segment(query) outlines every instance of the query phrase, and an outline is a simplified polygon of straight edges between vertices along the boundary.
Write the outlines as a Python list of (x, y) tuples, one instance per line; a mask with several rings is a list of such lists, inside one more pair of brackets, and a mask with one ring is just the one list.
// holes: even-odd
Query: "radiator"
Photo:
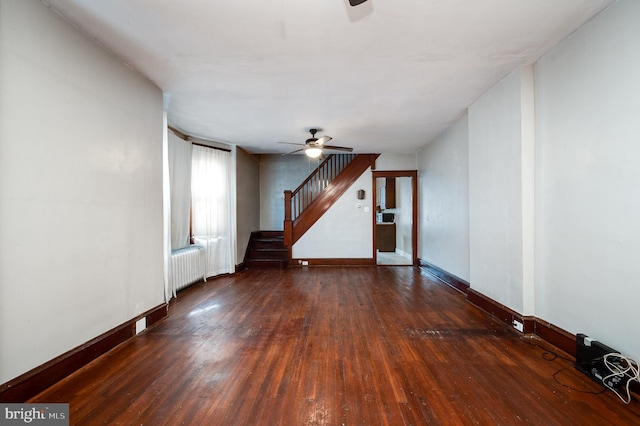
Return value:
[(172, 251), (171, 258), (171, 271), (173, 287), (176, 291), (184, 288), (191, 284), (206, 278), (205, 275), (205, 252), (203, 247), (195, 245)]

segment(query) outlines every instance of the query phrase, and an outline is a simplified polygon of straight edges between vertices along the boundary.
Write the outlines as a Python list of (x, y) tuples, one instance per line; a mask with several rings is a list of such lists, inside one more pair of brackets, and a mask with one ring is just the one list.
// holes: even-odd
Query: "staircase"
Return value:
[(289, 257), (289, 250), (284, 244), (283, 235), (283, 231), (258, 231), (252, 232), (249, 243), (244, 263), (248, 269), (269, 268), (287, 268)]
[(376, 160), (379, 154), (336, 154), (329, 156), (295, 191), (285, 191), (284, 231), (260, 231), (252, 232), (243, 264), (249, 269), (268, 268), (286, 268), (290, 260), (290, 250), (292, 246), (347, 190), (369, 167), (374, 168)]
[(329, 156), (295, 191), (285, 191), (284, 198), (284, 245), (289, 248), (337, 201), (368, 168), (375, 168), (375, 161), (380, 154), (341, 154)]

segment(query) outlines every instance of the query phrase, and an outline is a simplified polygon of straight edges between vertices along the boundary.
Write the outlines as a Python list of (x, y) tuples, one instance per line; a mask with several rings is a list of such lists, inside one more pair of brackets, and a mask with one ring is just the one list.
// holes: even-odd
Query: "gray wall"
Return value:
[(236, 210), (237, 218), (236, 222), (237, 226), (237, 262), (239, 263), (243, 261), (250, 237), (251, 232), (260, 230), (260, 198), (259, 157), (248, 153), (240, 148), (236, 148), (236, 197), (237, 206)]
[(260, 230), (283, 230), (284, 216), (284, 190), (295, 190), (317, 166), (317, 160), (310, 160), (306, 155), (260, 155), (259, 173), (260, 185)]

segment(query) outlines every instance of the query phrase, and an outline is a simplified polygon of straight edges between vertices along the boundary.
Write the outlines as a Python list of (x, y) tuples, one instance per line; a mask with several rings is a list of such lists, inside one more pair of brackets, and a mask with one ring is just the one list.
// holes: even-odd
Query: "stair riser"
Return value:
[(247, 267), (250, 269), (255, 268), (253, 269), (264, 268), (286, 268), (287, 262), (283, 260), (272, 260), (264, 261), (252, 260), (247, 261)]
[(252, 238), (271, 238), (282, 239), (283, 237), (283, 232), (281, 231), (258, 231), (260, 232), (256, 232), (252, 233)]
[(250, 249), (248, 259), (267, 259), (288, 260), (288, 252), (261, 251), (251, 250)]
[(281, 250), (286, 248), (282, 242), (266, 241), (253, 241), (252, 240), (250, 249), (258, 249), (262, 250), (266, 249), (271, 250)]

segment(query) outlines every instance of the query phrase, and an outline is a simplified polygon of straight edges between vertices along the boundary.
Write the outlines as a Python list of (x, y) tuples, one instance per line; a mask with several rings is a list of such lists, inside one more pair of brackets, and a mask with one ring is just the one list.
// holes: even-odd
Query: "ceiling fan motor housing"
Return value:
[(305, 143), (307, 145), (314, 145), (314, 142), (317, 142), (318, 138), (315, 138), (315, 135), (318, 131), (318, 129), (312, 128), (308, 130), (311, 133), (312, 137), (306, 140)]

